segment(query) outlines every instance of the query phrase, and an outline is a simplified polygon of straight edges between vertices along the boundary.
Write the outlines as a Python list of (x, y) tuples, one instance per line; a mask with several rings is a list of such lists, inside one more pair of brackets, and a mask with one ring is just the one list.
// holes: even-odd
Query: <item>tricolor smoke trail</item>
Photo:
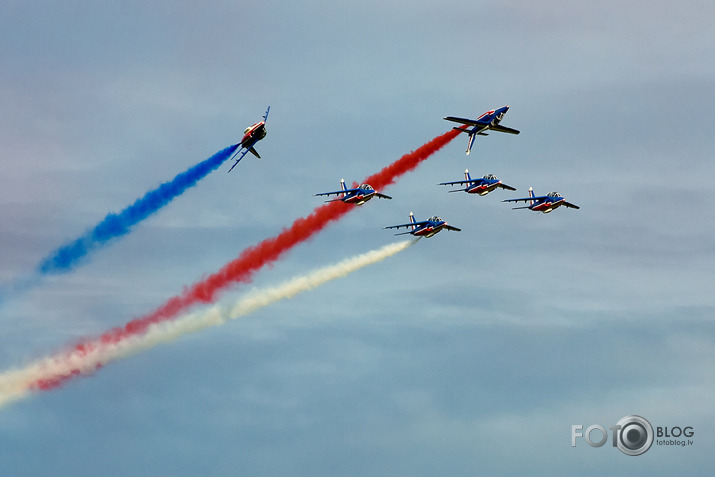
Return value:
[[(120, 346), (123, 341), (146, 333), (150, 326), (174, 319), (178, 314), (199, 303), (212, 303), (217, 299), (219, 293), (234, 284), (250, 282), (254, 274), (264, 266), (277, 260), (295, 246), (309, 239), (322, 230), (329, 224), (338, 220), (354, 208), (340, 202), (330, 202), (315, 209), (310, 215), (296, 220), (276, 236), (266, 239), (254, 246), (247, 248), (235, 259), (213, 274), (189, 287), (181, 294), (171, 298), (153, 312), (109, 331), (94, 340), (84, 340), (75, 345), (69, 353), (76, 358), (92, 353), (97, 343)], [(458, 135), (460, 131), (450, 130), (402, 157), (365, 180), (378, 190), (392, 184), (402, 175), (416, 168), (420, 163), (445, 146)], [(52, 379), (39, 380), (32, 386), (38, 389), (50, 389), (60, 385), (73, 375), (62, 375)]]
[[(296, 220), (279, 234), (245, 250), (235, 259), (213, 274), (189, 287), (180, 295), (171, 298), (153, 312), (143, 317), (131, 321), (122, 327), (116, 328), (102, 336), (105, 341), (116, 342), (138, 333), (144, 332), (149, 325), (170, 319), (191, 306), (200, 303), (210, 303), (215, 301), (219, 292), (236, 283), (248, 283), (252, 278), (253, 274), (267, 264), (275, 262), (296, 245), (309, 239), (322, 230), (329, 224), (338, 220), (354, 208), (340, 202), (330, 202), (315, 209), (310, 215)], [(392, 184), (402, 175), (414, 169), (422, 162), (446, 145), (460, 133), (455, 130), (450, 131), (435, 138), (414, 151), (407, 154), (363, 181), (369, 183), (378, 190)], [(81, 342), (77, 348), (83, 347)]]
[(311, 290), (329, 281), (343, 277), (368, 265), (379, 262), (408, 248), (420, 239), (413, 239), (392, 244), (342, 261), (334, 265), (321, 268), (307, 274), (296, 277), (277, 286), (253, 291), (230, 307), (215, 306), (203, 312), (186, 315), (172, 321), (152, 324), (141, 334), (135, 334), (119, 341), (107, 341), (100, 338), (85, 343), (83, 350), (76, 349), (40, 360), (22, 369), (10, 371), (0, 374), (0, 407), (27, 396), (32, 391), (54, 387), (72, 377), (92, 374), (97, 369), (109, 363), (138, 353), (164, 343), (174, 341), (187, 334), (196, 332), (209, 327), (221, 325), (230, 320), (240, 318), (278, 301), (291, 298), (300, 293)]
[(228, 147), (179, 174), (173, 179), (148, 192), (125, 209), (118, 213), (110, 213), (97, 225), (78, 238), (60, 247), (54, 251), (39, 264), (37, 271), (42, 274), (51, 274), (67, 272), (72, 269), (91, 252), (101, 247), (111, 240), (128, 234), (133, 226), (150, 216), (192, 187), (226, 161), (239, 145), (234, 145)]

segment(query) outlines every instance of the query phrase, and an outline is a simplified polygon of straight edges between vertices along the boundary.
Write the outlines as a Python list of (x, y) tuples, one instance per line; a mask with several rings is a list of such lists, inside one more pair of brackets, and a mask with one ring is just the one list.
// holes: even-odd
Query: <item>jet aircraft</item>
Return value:
[(491, 174), (484, 175), (482, 178), (471, 178), (468, 168), (464, 173), (465, 175), (465, 180), (439, 183), (438, 185), (466, 185), (466, 187), (461, 189), (451, 190), (448, 192), (455, 192), (464, 191), (471, 194), (477, 194), (481, 196), (484, 196), (498, 187), (503, 189), (515, 191), (516, 189), (508, 185), (502, 183), (495, 175)]
[(450, 116), (443, 118), (446, 120), (459, 123), (468, 126), (472, 128), (456, 127), (452, 128), (469, 135), (468, 145), (465, 154), (469, 155), (472, 146), (477, 135), (487, 136), (488, 135), (485, 131), (489, 130), (514, 134), (520, 134), (519, 130), (506, 127), (499, 124), (510, 107), (508, 105), (497, 109), (488, 111), (475, 120)]
[(231, 158), (233, 160), (236, 156), (240, 156), (238, 158), (228, 172), (230, 172), (247, 153), (250, 152), (258, 158), (260, 158), (260, 156), (254, 147), (255, 144), (266, 136), (267, 132), (265, 126), (270, 108), (269, 105), (264, 116), (263, 115), (263, 120), (250, 126), (245, 129), (243, 138), (240, 142), (240, 147)]
[(368, 184), (363, 184), (356, 188), (347, 189), (344, 179), (341, 179), (341, 190), (337, 191), (314, 194), (317, 196), (329, 196), (335, 194), (340, 196), (340, 197), (325, 202), (341, 201), (352, 204), (361, 205), (368, 201), (374, 197), (389, 199), (392, 199), (392, 197), (382, 194), (373, 189), (373, 187)]
[(410, 212), (409, 217), (410, 221), (409, 223), (384, 227), (386, 229), (398, 229), (402, 227), (411, 227), (410, 231), (394, 234), (397, 235), (411, 234), (418, 237), (424, 237), (428, 238), (433, 236), (443, 229), (455, 231), (461, 231), (461, 229), (449, 225), (441, 218), (437, 216), (433, 216), (424, 221), (416, 222), (413, 213)]
[(557, 192), (551, 192), (544, 196), (536, 197), (531, 186), (529, 189), (529, 197), (525, 198), (503, 200), (503, 202), (517, 202), (519, 201), (530, 202), (529, 205), (521, 207), (514, 207), (513, 209), (528, 209), (539, 212), (548, 213), (561, 206), (575, 209), (579, 209), (581, 207), (568, 202)]

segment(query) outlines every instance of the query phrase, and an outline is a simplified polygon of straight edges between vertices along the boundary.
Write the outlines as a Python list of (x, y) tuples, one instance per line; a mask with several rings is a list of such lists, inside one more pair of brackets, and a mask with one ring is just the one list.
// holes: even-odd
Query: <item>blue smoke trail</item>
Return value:
[(103, 246), (112, 239), (128, 234), (133, 226), (145, 219), (162, 208), (217, 168), (233, 154), (237, 148), (238, 144), (226, 148), (184, 172), (177, 175), (173, 180), (163, 183), (157, 188), (149, 192), (119, 213), (109, 213), (100, 223), (80, 237), (60, 247), (43, 260), (38, 267), (37, 272), (44, 275), (68, 272), (72, 269), (91, 252)]

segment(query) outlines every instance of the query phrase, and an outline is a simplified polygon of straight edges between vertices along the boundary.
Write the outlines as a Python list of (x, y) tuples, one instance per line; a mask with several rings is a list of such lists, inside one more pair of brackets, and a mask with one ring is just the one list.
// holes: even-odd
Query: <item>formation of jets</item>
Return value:
[[(510, 106), (504, 106), (500, 108), (487, 111), (476, 119), (472, 119), (448, 116), (443, 119), (463, 124), (452, 129), (469, 135), (466, 154), (469, 155), (476, 136), (488, 136), (487, 131), (502, 132), (517, 135), (520, 131), (500, 124)], [(495, 175), (487, 174), (479, 178), (472, 178), (467, 168), (464, 173), (465, 180), (442, 182), (437, 185), (464, 186), (447, 192), (463, 192), (484, 196), (498, 188), (515, 192), (514, 187), (505, 184)], [(334, 195), (338, 196), (325, 202), (341, 201), (347, 204), (361, 205), (375, 197), (383, 199), (393, 198), (381, 193), (368, 184), (362, 184), (357, 187), (347, 188), (344, 179), (340, 179), (340, 190), (318, 193), (314, 196), (329, 196)], [(423, 221), (416, 221), (411, 211), (408, 223), (383, 227), (387, 229), (409, 228), (409, 230), (394, 235), (411, 234), (418, 237), (431, 237), (443, 230), (462, 231), (458, 228), (450, 225), (438, 215)], [(548, 213), (562, 206), (579, 210), (577, 205), (568, 202), (558, 192), (551, 192), (543, 196), (536, 196), (530, 186), (529, 197), (503, 200), (502, 202), (528, 202), (528, 205), (512, 208), (516, 209), (528, 209), (539, 212)], [(266, 136), (266, 122), (270, 109), (270, 105), (263, 116), (263, 120), (252, 125), (245, 129), (243, 137), (239, 143), (240, 147), (231, 159), (238, 157), (229, 170), (229, 173), (249, 151), (259, 159), (260, 156), (253, 146)]]

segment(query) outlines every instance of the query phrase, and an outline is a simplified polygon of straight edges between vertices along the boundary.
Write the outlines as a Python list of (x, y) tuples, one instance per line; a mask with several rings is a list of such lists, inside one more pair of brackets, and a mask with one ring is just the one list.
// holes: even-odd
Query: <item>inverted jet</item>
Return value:
[(513, 134), (520, 134), (519, 130), (514, 129), (500, 125), (500, 122), (510, 107), (508, 105), (497, 109), (488, 111), (476, 119), (472, 119), (449, 116), (444, 118), (446, 120), (463, 124), (472, 128), (456, 127), (452, 128), (469, 135), (468, 145), (465, 153), (469, 155), (472, 146), (477, 135), (486, 136), (488, 130)]

